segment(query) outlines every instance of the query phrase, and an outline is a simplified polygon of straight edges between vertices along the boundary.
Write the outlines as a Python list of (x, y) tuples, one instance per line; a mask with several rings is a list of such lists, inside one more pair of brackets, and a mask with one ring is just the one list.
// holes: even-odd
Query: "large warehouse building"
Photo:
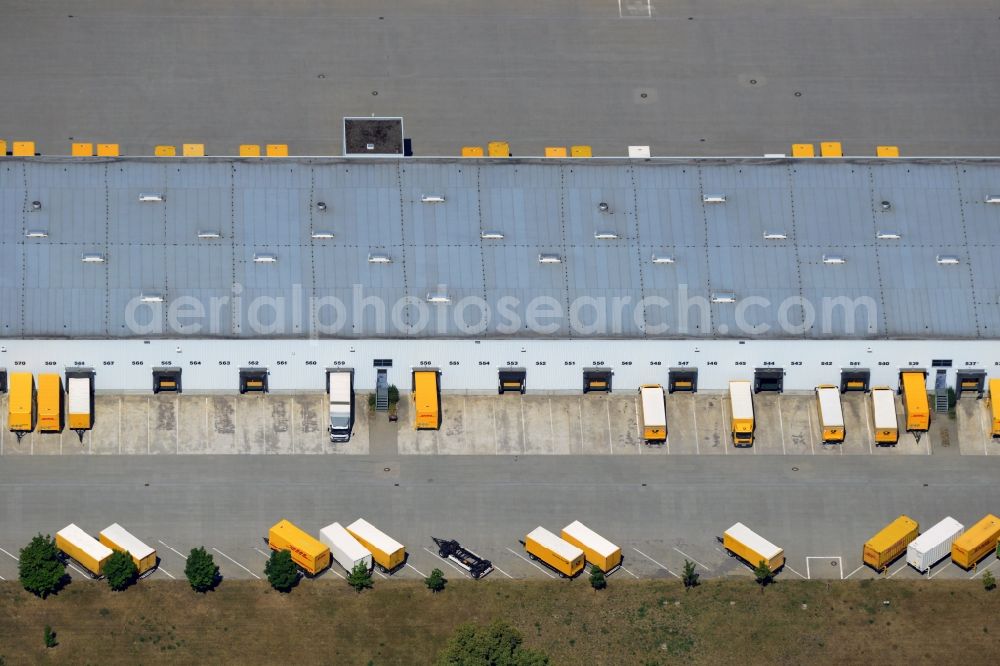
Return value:
[(150, 391), (157, 369), (182, 370), (184, 390), (236, 391), (241, 370), (265, 371), (270, 390), (322, 390), (326, 367), (353, 367), (360, 390), (375, 386), (377, 368), (388, 369), (390, 381), (406, 388), (411, 368), (439, 368), (444, 391), (495, 391), (501, 369), (523, 369), (528, 391), (580, 391), (587, 371), (612, 371), (616, 390), (696, 374), (699, 389), (722, 389), (735, 378), (780, 381), (786, 390), (805, 390), (858, 373), (872, 384), (897, 385), (900, 369), (925, 368), (930, 386), (992, 372), (1000, 365), (1000, 163), (989, 160), (532, 160), (154, 159), (78, 160), (6, 158), (0, 162), (0, 369), (36, 372), (93, 367), (98, 390)]

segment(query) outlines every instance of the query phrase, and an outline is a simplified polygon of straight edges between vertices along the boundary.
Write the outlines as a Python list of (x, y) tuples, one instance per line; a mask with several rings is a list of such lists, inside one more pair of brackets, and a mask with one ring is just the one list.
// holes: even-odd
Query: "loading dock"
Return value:
[(7, 372), (5, 368), (0, 368), (0, 393), (7, 393)]
[(782, 368), (756, 368), (754, 374), (754, 393), (759, 393), (765, 391), (771, 391), (781, 393), (783, 390), (783, 384), (784, 372)]
[(841, 370), (841, 378), (840, 389), (841, 393), (845, 393), (849, 391), (855, 391), (868, 392), (870, 383), (870, 370), (858, 368), (846, 368)]
[(181, 375), (181, 368), (159, 367), (153, 369), (153, 391), (155, 395), (161, 392), (174, 392), (178, 393), (182, 392)]
[(526, 388), (526, 369), (522, 368), (509, 368), (498, 371), (499, 381), (498, 393), (503, 394), (507, 392), (516, 392), (524, 395)]
[(599, 392), (612, 393), (612, 379), (613, 371), (601, 368), (587, 368), (583, 370), (583, 393)]
[(697, 384), (698, 372), (697, 368), (670, 368), (668, 376), (668, 393), (673, 393), (677, 391), (697, 392)]
[(82, 442), (84, 433), (93, 428), (94, 418), (94, 370), (89, 368), (66, 369), (65, 374), (66, 378), (67, 400), (68, 407), (67, 414), (69, 428), (76, 432)]
[(905, 430), (912, 432), (923, 432), (929, 430), (930, 416), (928, 396), (926, 385), (926, 373), (924, 369), (915, 368), (900, 372), (900, 391), (903, 397), (905, 420)]
[(37, 398), (34, 377), (31, 373), (12, 373), (10, 379), (11, 387), (8, 399), (8, 429), (15, 434), (19, 443), (25, 434), (34, 430), (37, 422)]
[(249, 392), (255, 392), (268, 393), (268, 372), (266, 368), (241, 368), (239, 372), (239, 386), (240, 394), (245, 394)]
[(956, 370), (956, 399), (961, 399), (966, 392), (972, 392), (976, 394), (977, 400), (983, 397), (986, 387), (986, 372), (983, 370)]

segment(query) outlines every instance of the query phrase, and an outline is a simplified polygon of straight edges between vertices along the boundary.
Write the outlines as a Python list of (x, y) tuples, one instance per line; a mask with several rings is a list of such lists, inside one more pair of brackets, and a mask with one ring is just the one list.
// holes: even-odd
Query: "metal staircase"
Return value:
[(949, 400), (948, 391), (946, 383), (946, 374), (940, 370), (935, 377), (934, 404), (934, 409), (935, 413), (944, 414), (948, 413), (949, 409)]
[(389, 403), (389, 397), (388, 392), (389, 386), (387, 378), (387, 370), (378, 370), (376, 386), (376, 402), (375, 407), (376, 411), (388, 411)]

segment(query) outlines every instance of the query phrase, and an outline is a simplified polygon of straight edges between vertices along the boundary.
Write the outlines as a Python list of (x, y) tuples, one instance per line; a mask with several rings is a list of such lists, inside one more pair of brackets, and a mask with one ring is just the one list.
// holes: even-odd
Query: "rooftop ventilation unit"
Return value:
[(481, 234), (481, 239), (499, 240), (504, 238), (504, 234), (498, 231), (482, 231)]
[(891, 202), (887, 200), (883, 200), (880, 204), (881, 209), (883, 212), (887, 212), (891, 210), (892, 206)]
[(160, 303), (164, 301), (163, 294), (146, 292), (142, 292), (140, 295), (140, 301), (144, 303)]
[(138, 199), (140, 203), (146, 203), (161, 202), (165, 201), (165, 197), (163, 194), (153, 193), (140, 193)]
[(825, 255), (825, 253), (822, 257), (823, 264), (836, 265), (845, 264), (846, 260), (843, 256), (839, 255)]
[(619, 237), (617, 233), (609, 231), (599, 231), (594, 234), (595, 240), (617, 240)]
[(987, 195), (985, 199), (985, 203), (990, 204), (1000, 204), (1000, 194), (990, 194), (992, 195)]
[(327, 211), (327, 205), (324, 201), (320, 201), (316, 203), (316, 207), (318, 211), (323, 212)]
[(557, 254), (543, 254), (538, 254), (538, 262), (541, 264), (557, 264), (562, 262), (561, 256)]
[(712, 303), (736, 303), (736, 297), (735, 293), (731, 292), (717, 292), (712, 294), (710, 299)]
[(40, 201), (35, 200), (31, 202), (31, 207), (33, 211), (37, 211), (41, 209), (42, 205)]
[(316, 230), (311, 233), (311, 238), (319, 240), (324, 239), (330, 239), (334, 238), (333, 232)]
[(940, 265), (955, 265), (959, 264), (959, 258), (954, 255), (936, 255), (936, 262)]
[(44, 230), (30, 230), (30, 229), (26, 231), (25, 236), (27, 238), (48, 238), (48, 233)]
[(610, 205), (606, 202), (600, 202), (598, 205), (599, 212), (606, 213), (611, 213), (611, 209)]
[(254, 254), (254, 263), (277, 263), (277, 257), (275, 254), (271, 254)]
[(787, 240), (787, 234), (780, 232), (769, 232), (765, 231), (762, 237), (766, 240)]
[(446, 304), (451, 302), (450, 297), (445, 294), (437, 293), (435, 294), (427, 294), (426, 300), (428, 303), (441, 304)]
[(901, 234), (897, 232), (877, 232), (877, 240), (897, 240), (901, 239)]
[(383, 264), (387, 264), (392, 263), (390, 256), (382, 254), (369, 254), (368, 259), (368, 263)]
[(198, 239), (207, 240), (213, 239), (217, 239), (221, 238), (221, 233), (218, 231), (199, 231), (197, 235)]
[(727, 199), (725, 195), (717, 194), (713, 195), (703, 195), (703, 203), (716, 204), (725, 203)]
[(421, 202), (426, 203), (445, 203), (445, 197), (441, 195), (423, 195), (421, 198)]
[(652, 257), (652, 263), (657, 264), (674, 264), (676, 259), (672, 256), (666, 255), (658, 255), (654, 254)]
[(80, 260), (84, 263), (104, 263), (105, 259), (104, 255), (99, 253), (83, 253)]

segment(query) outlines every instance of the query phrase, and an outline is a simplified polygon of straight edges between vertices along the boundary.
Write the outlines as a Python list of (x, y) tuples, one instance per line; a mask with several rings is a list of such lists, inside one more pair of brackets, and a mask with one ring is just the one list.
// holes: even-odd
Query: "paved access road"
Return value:
[(205, 143), (209, 154), (235, 154), (239, 143), (288, 143), (294, 155), (341, 154), (341, 118), (346, 115), (402, 115), (416, 155), (456, 155), (462, 145), (507, 138), (515, 155), (541, 155), (546, 145), (591, 144), (600, 155), (623, 155), (628, 144), (649, 144), (656, 155), (754, 155), (789, 152), (792, 141), (841, 140), (850, 155), (872, 155), (878, 143), (898, 144), (905, 155), (1000, 155), (1000, 87), (995, 86), (1000, 12), (993, 0), (874, 2), (867, 0), (800, 0), (791, 4), (764, 0), (407, 0), (212, 0), (88, 0), (4, 0), (0, 84), (0, 139), (34, 139), (44, 154), (68, 154), (70, 140), (121, 143), (124, 153), (150, 155), (155, 144)]
[[(406, 545), (411, 565), (396, 576), (414, 578), (437, 566), (456, 577), (460, 574), (436, 558), (430, 536), (454, 538), (496, 563), (499, 576), (538, 578), (551, 575), (525, 560), (518, 541), (538, 524), (555, 531), (576, 518), (623, 547), (626, 570), (616, 576), (670, 577), (680, 572), (685, 557), (698, 561), (705, 576), (750, 573), (720, 552), (714, 537), (736, 521), (744, 522), (787, 551), (786, 577), (874, 577), (874, 572), (860, 566), (862, 542), (901, 512), (916, 518), (924, 529), (949, 514), (968, 526), (988, 512), (1000, 512), (1000, 459), (992, 457), (748, 456), (741, 457), (479, 456), (413, 456), (409, 457), (291, 456), (213, 456), (9, 457), (0, 466), (0, 549), (13, 554), (37, 532), (53, 533), (71, 521), (93, 534), (117, 521), (159, 550), (163, 577), (183, 577), (183, 558), (192, 546), (203, 545), (215, 553), (224, 577), (262, 577), (267, 527), (285, 517), (314, 534), (327, 523), (364, 517)], [(0, 551), (0, 577), (16, 578), (16, 562)], [(934, 577), (971, 577), (947, 562), (933, 570)], [(898, 562), (891, 571), (900, 578), (918, 575)]]

